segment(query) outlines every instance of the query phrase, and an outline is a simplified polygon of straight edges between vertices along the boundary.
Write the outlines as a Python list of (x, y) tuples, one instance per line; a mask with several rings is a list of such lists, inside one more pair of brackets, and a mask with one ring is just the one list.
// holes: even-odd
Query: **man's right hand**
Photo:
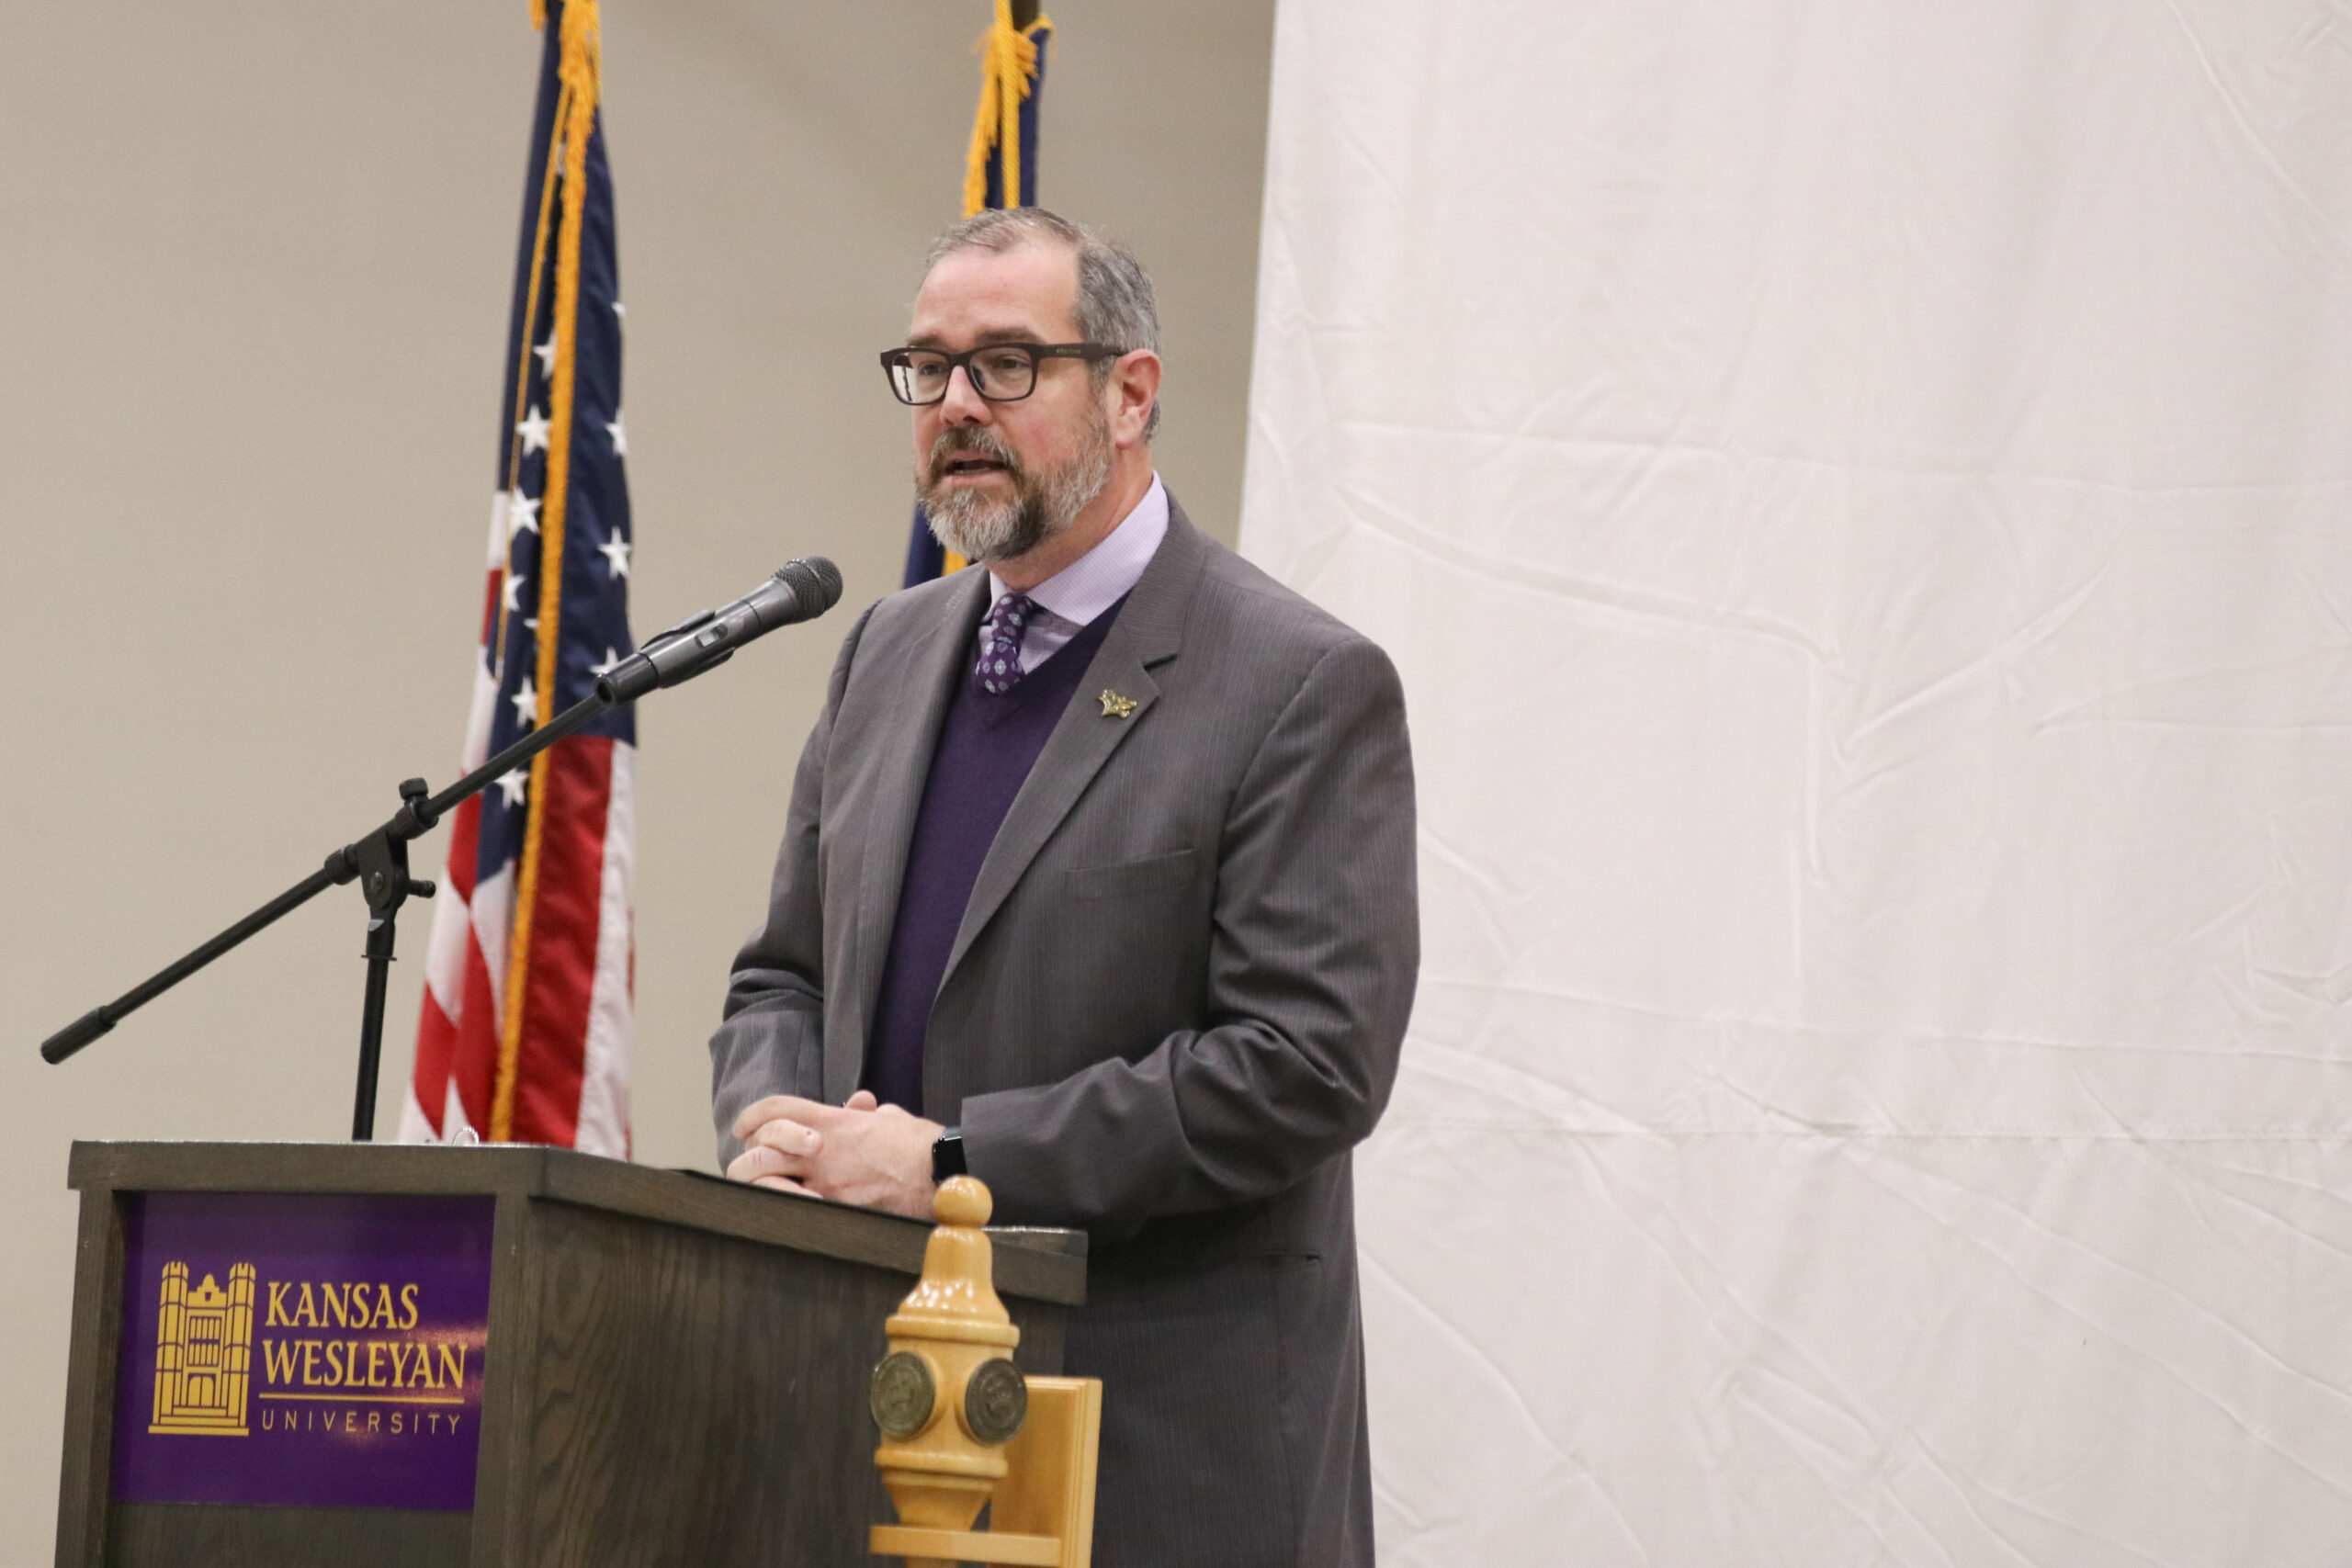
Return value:
[(808, 1103), (778, 1095), (760, 1101), (746, 1111), (733, 1131), (745, 1144), (744, 1151), (729, 1165), (726, 1174), (729, 1179), (775, 1190), (813, 1196), (797, 1177), (806, 1173), (823, 1143), (820, 1131), (791, 1113)]

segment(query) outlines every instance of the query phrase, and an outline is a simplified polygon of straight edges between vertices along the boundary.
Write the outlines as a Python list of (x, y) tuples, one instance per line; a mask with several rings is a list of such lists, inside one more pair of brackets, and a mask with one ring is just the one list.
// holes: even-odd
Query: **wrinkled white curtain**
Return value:
[(1381, 1555), (1386, 1564), (2342, 1564), (2352, 1560), (2352, 9), (2289, 0), (1281, 0), (1277, 34), (1243, 549), (1387, 647), (1407, 681), (1419, 775), (1425, 967), (1402, 1080), (1359, 1165)]

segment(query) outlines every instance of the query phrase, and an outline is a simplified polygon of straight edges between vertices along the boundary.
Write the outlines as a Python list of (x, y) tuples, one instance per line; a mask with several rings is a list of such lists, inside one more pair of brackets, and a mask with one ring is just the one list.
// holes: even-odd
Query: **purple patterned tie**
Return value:
[(982, 624), (983, 649), (975, 673), (984, 692), (996, 695), (1007, 694), (1023, 676), (1019, 655), (1024, 629), (1036, 606), (1024, 593), (1010, 592), (994, 602)]

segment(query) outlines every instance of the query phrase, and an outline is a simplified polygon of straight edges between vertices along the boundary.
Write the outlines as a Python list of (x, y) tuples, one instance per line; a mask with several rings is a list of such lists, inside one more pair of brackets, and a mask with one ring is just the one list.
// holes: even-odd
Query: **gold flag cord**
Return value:
[[(1038, 42), (1014, 24), (1010, 0), (995, 0), (995, 21), (979, 46), (983, 58), (982, 88), (967, 156), (964, 212), (968, 218), (986, 207), (987, 164), (991, 150), (1001, 148), (1003, 208), (1023, 206), (1026, 194), (1020, 189), (1020, 105), (1031, 96), (1037, 62)], [(1050, 33), (1054, 23), (1041, 12), (1030, 31)]]
[[(969, 219), (986, 207), (988, 161), (992, 151), (1001, 147), (1001, 205), (1008, 209), (1023, 205), (1026, 194), (1021, 190), (1021, 153), (1020, 105), (1033, 94), (1039, 44), (1031, 33), (1052, 33), (1054, 23), (1041, 12), (1027, 31), (1016, 27), (1010, 0), (995, 0), (995, 21), (978, 47), (983, 58), (982, 86), (967, 154), (963, 215)], [(941, 575), (950, 575), (969, 563), (957, 552), (944, 549)]]
[[(601, 31), (597, 0), (566, 0), (561, 14), (559, 68), (560, 90), (554, 130), (562, 161), (562, 219), (558, 239), (548, 457), (541, 512), (536, 724), (545, 726), (553, 716), (560, 635), (560, 590), (573, 400), (582, 236), (586, 192), (586, 159), (601, 90)], [(532, 761), (525, 843), (511, 927), (499, 1063), (491, 1115), (490, 1140), (507, 1141), (512, 1136), (534, 909), (542, 849), (546, 789), (552, 752), (541, 751)], [(538, 267), (543, 262), (549, 205), (543, 186), (526, 339), (536, 320)], [(546, 0), (531, 0), (535, 27), (546, 26)]]

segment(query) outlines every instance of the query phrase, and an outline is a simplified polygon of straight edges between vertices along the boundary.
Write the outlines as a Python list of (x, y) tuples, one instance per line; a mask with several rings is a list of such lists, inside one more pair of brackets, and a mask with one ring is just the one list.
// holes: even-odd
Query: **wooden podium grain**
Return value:
[[(866, 1529), (893, 1517), (872, 1461), (877, 1437), (865, 1410), (868, 1376), (885, 1348), (883, 1323), (922, 1269), (926, 1224), (547, 1147), (75, 1143), (69, 1169), (81, 1206), (56, 1558), (59, 1566), (288, 1562), (363, 1568), (383, 1565), (755, 1564), (867, 1562)], [(124, 1287), (124, 1201), (141, 1191), (470, 1194), (494, 1199), (489, 1344), (472, 1513), (119, 1503), (111, 1497), (111, 1438)], [(1030, 1374), (1059, 1373), (1068, 1313), (1084, 1298), (1082, 1234), (995, 1230), (996, 1284), (1022, 1333), (1016, 1360)]]

